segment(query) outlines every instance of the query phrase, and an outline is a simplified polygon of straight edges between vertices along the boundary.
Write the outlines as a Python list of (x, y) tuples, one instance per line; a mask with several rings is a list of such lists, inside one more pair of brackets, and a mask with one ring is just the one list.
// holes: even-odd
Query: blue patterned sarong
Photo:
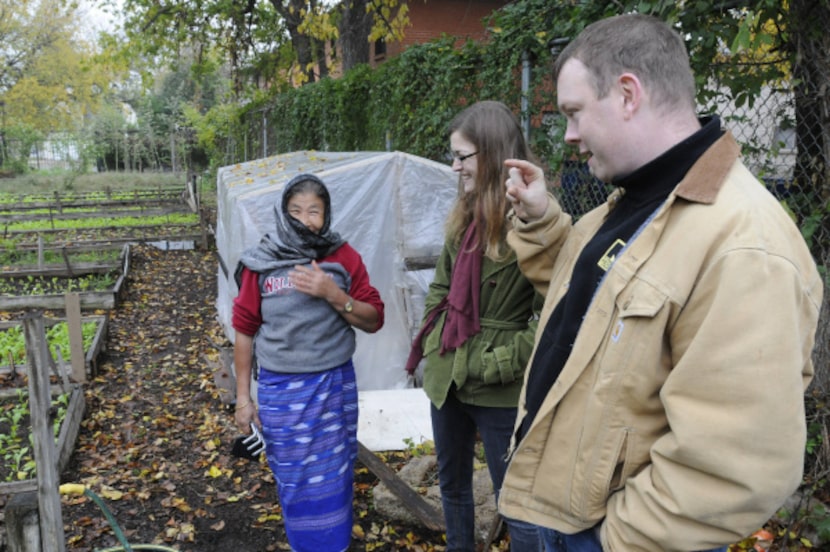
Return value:
[(275, 373), (260, 368), (258, 384), (259, 415), (266, 444), (267, 460), (275, 478), (289, 544), (294, 552), (341, 552), (349, 549), (353, 519), (353, 490), (354, 466), (357, 455), (357, 434), (358, 402), (354, 368), (351, 360), (341, 366), (320, 372), (300, 374)]

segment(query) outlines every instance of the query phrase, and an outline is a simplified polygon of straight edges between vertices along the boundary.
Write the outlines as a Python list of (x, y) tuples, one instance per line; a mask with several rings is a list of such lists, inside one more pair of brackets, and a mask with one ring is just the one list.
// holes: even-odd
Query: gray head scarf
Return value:
[[(276, 223), (276, 233), (266, 233), (258, 245), (247, 250), (242, 254), (234, 276), (239, 286), (243, 265), (253, 271), (260, 273), (282, 267), (308, 263), (325, 257), (337, 250), (345, 241), (338, 233), (331, 230), (331, 205), (330, 196), (324, 183), (317, 177), (311, 174), (300, 174), (291, 179), (283, 191), (280, 207), (275, 207)], [(312, 187), (314, 193), (318, 195), (324, 203), (324, 224), (318, 233), (311, 232), (303, 223), (289, 215), (287, 209), (290, 198), (298, 192), (293, 189), (308, 181), (317, 185)]]

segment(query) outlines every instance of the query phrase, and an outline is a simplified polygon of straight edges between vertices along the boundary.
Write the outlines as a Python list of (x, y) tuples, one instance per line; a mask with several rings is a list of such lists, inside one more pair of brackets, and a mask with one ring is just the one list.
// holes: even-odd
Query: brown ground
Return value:
[[(148, 246), (133, 247), (127, 286), (117, 307), (111, 314), (107, 349), (95, 379), (85, 386), (87, 406), (76, 449), (61, 482), (81, 482), (101, 496), (131, 545), (157, 543), (185, 552), (250, 552), (288, 550), (275, 493), (274, 482), (267, 465), (236, 459), (228, 453), (235, 433), (231, 411), (222, 402), (213, 380), (213, 361), (219, 357), (213, 344), (225, 342), (215, 315), (217, 259), (214, 251), (160, 251)], [(356, 477), (354, 551), (443, 550), (443, 535), (418, 527), (404, 526), (384, 520), (372, 507), (371, 492), (378, 479), (358, 462)], [(112, 547), (120, 544), (100, 508), (91, 500), (84, 496), (63, 498), (62, 511), (68, 550), (84, 552)], [(387, 464), (397, 470), (404, 459), (402, 452), (384, 455)]]

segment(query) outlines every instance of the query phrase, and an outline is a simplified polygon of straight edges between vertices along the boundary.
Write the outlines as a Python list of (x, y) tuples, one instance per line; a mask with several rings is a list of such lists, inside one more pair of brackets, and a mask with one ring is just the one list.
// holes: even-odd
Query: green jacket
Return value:
[[(541, 296), (536, 295), (533, 288), (518, 268), (513, 252), (505, 261), (495, 262), (485, 256), (482, 262), (480, 308), (481, 331), (458, 348), (440, 355), (441, 337), (447, 312), (443, 312), (437, 320), (434, 329), (422, 338), (425, 361), (423, 388), (436, 408), (441, 408), (454, 382), (456, 396), (462, 403), (491, 407), (516, 407), (523, 382), (525, 369), (532, 351), (538, 316), (534, 315), (534, 298), (538, 299), (537, 307), (541, 307)], [(458, 252), (458, 246), (445, 244), (437, 263), (435, 275), (425, 300), (425, 320), (429, 313), (448, 294), (452, 268)]]

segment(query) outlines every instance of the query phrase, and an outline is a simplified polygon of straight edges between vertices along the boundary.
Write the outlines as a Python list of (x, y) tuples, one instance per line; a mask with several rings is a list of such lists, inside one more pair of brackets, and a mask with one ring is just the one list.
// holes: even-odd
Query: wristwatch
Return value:
[(350, 296), (347, 301), (344, 305), (343, 309), (345, 313), (349, 313), (353, 312), (353, 300)]

